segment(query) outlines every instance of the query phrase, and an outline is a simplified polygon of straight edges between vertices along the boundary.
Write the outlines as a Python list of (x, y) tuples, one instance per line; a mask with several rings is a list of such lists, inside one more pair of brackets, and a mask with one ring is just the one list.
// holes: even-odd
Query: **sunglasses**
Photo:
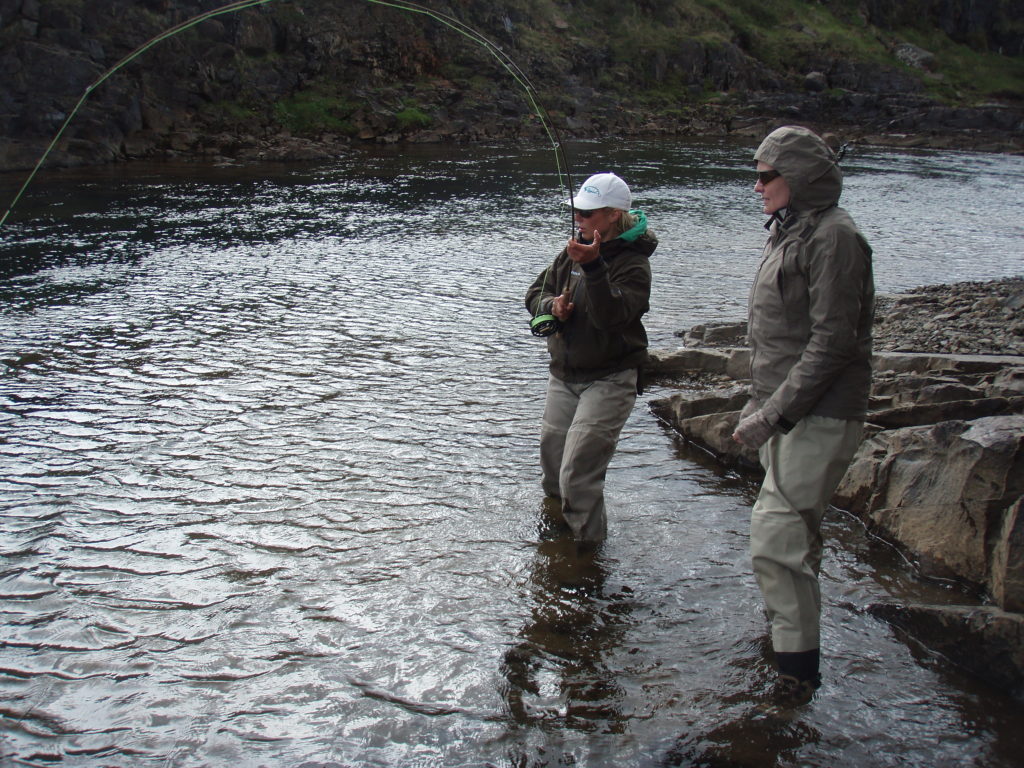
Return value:
[(575, 212), (576, 215), (585, 220), (593, 216), (597, 211), (602, 209), (584, 210), (576, 209)]
[(761, 171), (757, 172), (757, 177), (762, 186), (766, 186), (770, 182), (781, 175), (779, 171), (775, 170), (769, 170), (765, 171)]

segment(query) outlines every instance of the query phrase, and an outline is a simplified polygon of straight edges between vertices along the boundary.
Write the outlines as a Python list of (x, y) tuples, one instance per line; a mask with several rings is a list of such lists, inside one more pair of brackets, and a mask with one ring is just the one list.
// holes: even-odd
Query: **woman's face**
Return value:
[[(754, 191), (762, 196), (764, 214), (772, 215), (779, 210), (788, 206), (790, 202), (790, 190), (786, 181), (781, 175), (777, 175), (765, 183), (760, 176), (755, 184)], [(759, 175), (764, 172), (774, 172), (773, 167), (758, 160), (756, 169)]]
[(580, 231), (582, 238), (589, 241), (593, 240), (595, 231), (600, 233), (602, 241), (606, 241), (614, 223), (618, 221), (622, 211), (612, 208), (602, 208), (591, 211), (575, 210), (575, 222)]

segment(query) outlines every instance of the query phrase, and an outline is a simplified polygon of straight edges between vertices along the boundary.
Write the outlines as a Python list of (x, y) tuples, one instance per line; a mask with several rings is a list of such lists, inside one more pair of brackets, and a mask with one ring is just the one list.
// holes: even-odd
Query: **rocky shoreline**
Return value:
[[(329, 160), (373, 145), (460, 143), (505, 141), (522, 142), (545, 142), (549, 139), (541, 126), (497, 120), (476, 120), (470, 130), (465, 119), (437, 124), (425, 129), (403, 131), (374, 126), (374, 121), (360, 118), (358, 136), (348, 137), (328, 133), (316, 136), (295, 136), (287, 131), (269, 131), (259, 134), (224, 132), (210, 134), (200, 130), (178, 132), (167, 136), (141, 135), (125, 142), (119, 154), (112, 155), (108, 161), (167, 160), (229, 164), (260, 162), (300, 162)], [(611, 121), (598, 128), (561, 120), (555, 125), (563, 139), (584, 140), (612, 137), (623, 139), (696, 138), (749, 140), (755, 144), (778, 125), (797, 122), (821, 133), (833, 133), (843, 143), (868, 147), (969, 151), (1017, 155), (1024, 154), (1024, 135), (1014, 130), (954, 129), (945, 124), (917, 125), (905, 131), (879, 129), (872, 131), (850, 121), (808, 118), (803, 110), (785, 109), (737, 120), (730, 109), (703, 108), (685, 117), (635, 113), (628, 122)], [(27, 151), (19, 160), (22, 169), (27, 167), (32, 153)], [(74, 156), (61, 156), (61, 164), (78, 165)]]
[[(898, 548), (921, 577), (956, 581), (981, 597), (975, 604), (957, 606), (887, 603), (867, 606), (863, 609), (960, 667), (1014, 696), (1024, 696), (1024, 277), (925, 287), (877, 299), (873, 387), (864, 440), (832, 503), (861, 519), (867, 531)], [(731, 441), (731, 434), (746, 399), (749, 353), (745, 346), (745, 322), (697, 326), (682, 334), (683, 346), (678, 350), (652, 353), (651, 381), (677, 390), (674, 394), (650, 402), (652, 411), (685, 439), (745, 473), (760, 475), (757, 456)]]
[[(75, 167), (140, 160), (192, 160), (221, 163), (325, 160), (374, 144), (495, 141), (548, 141), (553, 130), (563, 139), (667, 137), (730, 137), (757, 141), (780, 123), (799, 123), (861, 145), (1024, 153), (1024, 102), (1017, 83), (971, 95), (951, 89), (942, 67), (959, 72), (946, 54), (924, 51), (900, 37), (908, 21), (899, 2), (869, 3), (855, 10), (831, 8), (876, 51), (862, 60), (825, 45), (817, 32), (801, 24), (774, 31), (805, 52), (775, 63), (758, 60), (744, 14), (729, 21), (711, 13), (706, 30), (679, 19), (673, 28), (664, 19), (682, 12), (670, 2), (591, 10), (580, 20), (553, 3), (466, 4), (458, 13), (470, 28), (483, 30), (528, 70), (541, 88), (535, 94), (488, 53), (436, 25), (378, 4), (358, 3), (341, 9), (331, 2), (276, 3), (186, 24), (210, 9), (202, 0), (109, 0), (103, 3), (0, 0), (0, 135), (0, 171), (30, 171), (56, 138), (47, 167)], [(931, 0), (909, 14), (924, 13), (939, 35), (1018, 56), (1022, 42), (1015, 15), (1007, 9), (961, 12), (960, 4)], [(612, 25), (626, 14), (668, 36), (659, 42), (638, 31), (635, 55), (621, 55), (617, 36), (591, 34), (586, 24)], [(184, 24), (181, 35), (161, 37)], [(142, 48), (148, 38), (161, 44)]]
[[(378, 145), (501, 142), (539, 143), (551, 140), (536, 116), (510, 118), (490, 115), (462, 116), (448, 120), (435, 118), (430, 128), (396, 128), (388, 117), (388, 107), (371, 103), (352, 116), (355, 136), (325, 132), (313, 135), (295, 135), (289, 130), (266, 126), (256, 130), (197, 124), (189, 126), (146, 127), (132, 134), (101, 141), (64, 140), (47, 156), (47, 167), (73, 167), (144, 161), (177, 161), (232, 165), (265, 162), (325, 162)], [(897, 117), (888, 120), (884, 111), (874, 110), (862, 115), (877, 125), (863, 125), (857, 112), (826, 116), (797, 94), (769, 109), (756, 112), (757, 99), (744, 106), (734, 95), (727, 103), (683, 109), (670, 117), (655, 113), (620, 109), (606, 121), (554, 118), (552, 124), (562, 139), (583, 140), (613, 137), (621, 139), (704, 138), (758, 141), (780, 124), (797, 123), (837, 137), (841, 143), (869, 147), (968, 151), (1024, 155), (1023, 112), (996, 106), (969, 110), (971, 127), (956, 128), (948, 116), (926, 118), (927, 109), (908, 122)], [(0, 150), (0, 173), (24, 172), (36, 166), (52, 136), (39, 136), (32, 140), (14, 139)], [(992, 123), (992, 115), (1007, 115), (1007, 127), (976, 127)]]

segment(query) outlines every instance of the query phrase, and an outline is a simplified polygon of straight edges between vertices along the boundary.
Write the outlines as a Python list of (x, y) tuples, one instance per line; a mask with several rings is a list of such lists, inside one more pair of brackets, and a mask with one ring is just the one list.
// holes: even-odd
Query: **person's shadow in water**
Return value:
[[(570, 741), (566, 732), (615, 734), (627, 732), (631, 705), (611, 655), (621, 652), (626, 633), (635, 622), (633, 593), (626, 585), (610, 591), (607, 584), (612, 563), (603, 554), (604, 547), (581, 547), (575, 542), (552, 500), (545, 500), (538, 526), (539, 539), (528, 585), (533, 601), (530, 616), (520, 631), (516, 643), (505, 652), (501, 665), (502, 687), (510, 738), (509, 756), (510, 765), (562, 764), (559, 743)], [(720, 702), (725, 721), (708, 731), (681, 736), (657, 764), (669, 768), (768, 768), (794, 760), (803, 746), (819, 741), (821, 735), (798, 716), (763, 717), (755, 705), (771, 684), (771, 670), (767, 660), (767, 636), (734, 661), (750, 687), (724, 695)]]
[(734, 669), (734, 678), (742, 682), (734, 689), (707, 701), (708, 707), (717, 709), (722, 714), (722, 722), (709, 730), (681, 735), (659, 763), (660, 768), (773, 768), (777, 766), (800, 765), (800, 750), (807, 745), (820, 742), (821, 734), (803, 719), (801, 708), (778, 710), (766, 706), (775, 675), (771, 659), (770, 635), (766, 634), (744, 644), (745, 652), (739, 654), (729, 663)]
[(741, 719), (726, 723), (704, 734), (698, 739), (686, 739), (667, 754), (661, 764), (665, 768), (770, 768), (781, 765), (800, 765), (798, 751), (806, 744), (817, 742), (820, 736), (816, 730), (797, 718), (792, 720), (778, 719)]
[[(533, 600), (530, 617), (518, 634), (518, 641), (505, 652), (501, 666), (503, 696), (511, 733), (533, 731), (537, 734), (571, 731), (613, 733), (624, 731), (627, 719), (622, 710), (625, 694), (606, 656), (621, 645), (623, 634), (631, 622), (632, 590), (622, 585), (615, 594), (608, 594), (607, 579), (610, 564), (603, 554), (603, 546), (580, 546), (574, 541), (551, 499), (545, 501), (538, 528), (539, 538), (528, 585)], [(530, 750), (520, 739), (514, 751)], [(554, 745), (540, 742), (535, 746), (545, 751)], [(521, 751), (512, 764), (528, 758)]]

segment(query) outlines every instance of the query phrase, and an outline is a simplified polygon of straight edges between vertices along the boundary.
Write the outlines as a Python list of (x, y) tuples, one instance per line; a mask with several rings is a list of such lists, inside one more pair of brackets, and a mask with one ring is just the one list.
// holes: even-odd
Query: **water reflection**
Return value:
[(802, 758), (822, 742), (822, 735), (803, 710), (776, 711), (771, 708), (769, 695), (775, 678), (774, 666), (770, 663), (771, 649), (769, 634), (765, 634), (755, 639), (749, 639), (736, 645), (729, 663), (731, 670), (729, 689), (708, 700), (720, 713), (717, 723), (706, 730), (700, 729), (681, 735), (667, 751), (659, 764), (665, 768), (768, 768), (773, 766), (802, 765)]
[(695, 744), (680, 744), (669, 753), (662, 764), (666, 768), (684, 766), (688, 768), (765, 768), (778, 765), (801, 765), (799, 754), (809, 745), (816, 744), (820, 739), (820, 735), (816, 729), (797, 719), (760, 718), (732, 722), (714, 729), (705, 735)]
[(545, 499), (539, 517), (540, 538), (532, 562), (527, 590), (532, 603), (528, 620), (518, 633), (518, 641), (505, 652), (500, 671), (507, 682), (501, 691), (509, 714), (512, 743), (507, 756), (512, 766), (546, 764), (555, 760), (573, 760), (586, 764), (596, 759), (584, 749), (562, 747), (563, 755), (559, 755), (558, 734), (565, 730), (582, 733), (620, 734), (626, 731), (632, 715), (619, 673), (608, 656), (622, 644), (630, 623), (631, 589), (623, 585), (610, 595), (605, 587), (610, 566), (601, 546), (579, 545), (562, 521), (557, 503)]

